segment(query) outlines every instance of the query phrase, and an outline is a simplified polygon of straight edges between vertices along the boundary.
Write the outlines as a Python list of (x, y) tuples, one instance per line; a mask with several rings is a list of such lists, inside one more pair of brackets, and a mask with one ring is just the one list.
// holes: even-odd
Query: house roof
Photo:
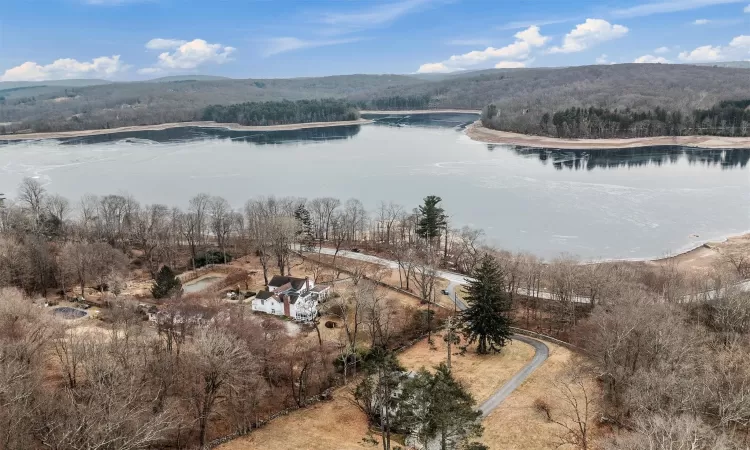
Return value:
[(273, 297), (273, 292), (267, 291), (261, 291), (256, 294), (256, 299), (263, 300)]
[(322, 292), (327, 290), (331, 288), (330, 287), (329, 285), (316, 285), (310, 290), (313, 292)]
[(268, 285), (275, 287), (280, 287), (286, 284), (291, 284), (291, 287), (296, 290), (299, 290), (305, 286), (307, 282), (307, 279), (301, 278), (282, 276), (276, 275), (269, 281)]

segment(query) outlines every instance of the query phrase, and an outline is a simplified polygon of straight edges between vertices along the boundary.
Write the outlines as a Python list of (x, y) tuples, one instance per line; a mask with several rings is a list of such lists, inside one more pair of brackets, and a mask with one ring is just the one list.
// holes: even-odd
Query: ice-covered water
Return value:
[(750, 229), (750, 150), (704, 150), (673, 147), (585, 151), (556, 151), (483, 144), (470, 140), (457, 126), (474, 117), (462, 116), (421, 117), (417, 120), (410, 119), (378, 124), (277, 132), (238, 132), (190, 128), (100, 136), (62, 141), (36, 141), (0, 144), (0, 191), (12, 196), (23, 176), (34, 176), (45, 182), (48, 190), (75, 199), (86, 193), (103, 194), (128, 192), (144, 203), (163, 203), (185, 207), (190, 197), (200, 191), (223, 196), (239, 209), (248, 198), (261, 195), (358, 198), (373, 211), (380, 200), (394, 201), (412, 209), (429, 193), (441, 196), (453, 227), (467, 225), (483, 228), (489, 241), (510, 250), (527, 250), (548, 258), (565, 251), (586, 258), (641, 258), (661, 256)]

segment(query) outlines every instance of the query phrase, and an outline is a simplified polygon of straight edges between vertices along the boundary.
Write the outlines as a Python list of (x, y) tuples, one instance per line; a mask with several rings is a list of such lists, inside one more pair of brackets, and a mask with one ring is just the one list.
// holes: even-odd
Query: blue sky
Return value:
[(136, 80), (176, 74), (211, 74), (242, 78), (288, 77), (359, 73), (387, 73), (444, 72), (499, 67), (530, 67), (642, 62), (709, 62), (727, 60), (750, 60), (750, 0), (646, 0), (641, 3), (629, 1), (557, 0), (337, 0), (329, 1), (307, 0), (8, 0), (0, 12), (0, 81), (76, 78), (104, 78), (116, 80)]

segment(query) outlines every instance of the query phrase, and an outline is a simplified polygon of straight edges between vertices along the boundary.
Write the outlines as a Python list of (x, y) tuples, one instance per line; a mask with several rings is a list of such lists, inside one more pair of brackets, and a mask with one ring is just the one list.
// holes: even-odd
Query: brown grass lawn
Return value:
[[(483, 402), (526, 364), (534, 355), (534, 349), (527, 344), (516, 341), (507, 346), (501, 353), (486, 355), (477, 355), (473, 346), (468, 349), (463, 356), (459, 354), (459, 349), (453, 346), (452, 351), (452, 371), (455, 377), (465, 385), (478, 403)], [(408, 370), (419, 370), (422, 366), (429, 369), (446, 360), (447, 350), (441, 332), (439, 336), (434, 336), (433, 340), (436, 350), (433, 350), (426, 340), (422, 340), (399, 355), (399, 360)]]
[[(492, 449), (515, 450), (533, 450), (574, 449), (569, 445), (560, 446), (560, 438), (563, 428), (559, 425), (548, 421), (544, 415), (534, 407), (534, 401), (539, 398), (545, 399), (551, 407), (553, 418), (572, 411), (555, 387), (554, 382), (561, 379), (565, 373), (573, 355), (568, 349), (552, 344), (546, 343), (550, 350), (550, 358), (532, 374), (528, 380), (483, 421), (485, 429), (482, 441)], [(589, 390), (596, 392), (593, 379)]]
[(222, 450), (330, 450), (334, 449), (339, 450), (378, 448), (377, 444), (368, 443), (362, 440), (368, 433), (368, 427), (365, 415), (349, 401), (348, 388), (341, 388), (334, 393), (334, 399), (329, 402), (320, 403), (306, 409), (297, 411), (287, 416), (278, 418), (265, 427), (254, 431), (247, 436), (240, 438), (218, 447)]
[[(337, 390), (332, 401), (319, 404), (277, 419), (263, 428), (254, 431), (248, 436), (234, 440), (218, 448), (222, 450), (322, 450), (379, 449), (377, 432), (371, 434), (364, 415), (349, 401), (351, 385)], [(498, 354), (481, 357), (470, 351), (463, 356), (454, 355), (452, 368), (457, 378), (463, 382), (474, 396), (478, 403), (482, 401), (503, 384), (533, 356), (533, 348), (517, 341)], [(437, 349), (433, 351), (424, 339), (400, 355), (399, 359), (409, 369), (418, 369), (423, 366), (432, 367), (445, 359), (446, 353), (441, 337), (435, 336)]]
[[(399, 277), (399, 270), (389, 268), (375, 264), (356, 260), (340, 256), (336, 256), (336, 266), (346, 270), (351, 270), (356, 266), (364, 269), (367, 276), (371, 277), (375, 277), (380, 281), (396, 288), (402, 288), (402, 281), (405, 289), (405, 280)], [(442, 294), (441, 291), (449, 285), (448, 281), (443, 279), (437, 278), (435, 286), (435, 303), (448, 309), (453, 309), (454, 304), (451, 298)], [(313, 260), (319, 260), (325, 263), (332, 264), (333, 260), (333, 256), (313, 253), (306, 254)], [(415, 295), (419, 295), (417, 288), (412, 281), (409, 290)], [(420, 301), (416, 298), (412, 298), (413, 303)], [(406, 298), (411, 298), (407, 295), (402, 296)], [(342, 277), (348, 276), (343, 273)]]

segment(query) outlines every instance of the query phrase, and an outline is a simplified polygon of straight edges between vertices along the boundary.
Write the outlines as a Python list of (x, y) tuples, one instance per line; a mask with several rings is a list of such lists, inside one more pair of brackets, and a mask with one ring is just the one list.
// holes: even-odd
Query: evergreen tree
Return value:
[(391, 450), (391, 436), (394, 425), (398, 426), (394, 422), (402, 392), (399, 388), (407, 380), (407, 373), (398, 360), (395, 353), (382, 347), (374, 347), (369, 353), (363, 364), (367, 375), (357, 386), (354, 394), (357, 406), (367, 415), (370, 423), (380, 428), (384, 450)]
[(294, 216), (298, 223), (300, 227), (296, 234), (298, 238), (304, 243), (309, 244), (312, 240), (313, 237), (312, 222), (310, 214), (308, 210), (304, 204), (300, 204), (296, 209), (294, 213)]
[(498, 352), (510, 339), (511, 334), (510, 329), (511, 321), (508, 315), (511, 305), (504, 286), (503, 277), (496, 260), (486, 253), (472, 275), (475, 280), (467, 280), (467, 289), (469, 296), (465, 299), (469, 307), (461, 313), (462, 330), (470, 344), (478, 342), (478, 353), (487, 354), (491, 350)]
[(169, 266), (164, 265), (156, 275), (156, 280), (151, 290), (152, 294), (155, 299), (159, 299), (167, 297), (171, 295), (177, 294), (181, 291), (182, 287), (181, 281), (176, 276)]
[(441, 362), (433, 375), (423, 368), (419, 373), (404, 384), (402, 401), (399, 409), (400, 421), (425, 447), (431, 448), (438, 442), (441, 450), (456, 449), (460, 448), (468, 442), (469, 438), (481, 435), (482, 428), (478, 420), (482, 412), (475, 409), (475, 400), (462, 384), (453, 378), (447, 366)]
[(424, 198), (424, 204), (419, 207), (419, 220), (417, 228), (417, 234), (428, 241), (432, 242), (434, 238), (439, 237), (442, 231), (446, 226), (446, 216), (442, 207), (438, 206), (442, 199), (437, 196), (431, 195)]

